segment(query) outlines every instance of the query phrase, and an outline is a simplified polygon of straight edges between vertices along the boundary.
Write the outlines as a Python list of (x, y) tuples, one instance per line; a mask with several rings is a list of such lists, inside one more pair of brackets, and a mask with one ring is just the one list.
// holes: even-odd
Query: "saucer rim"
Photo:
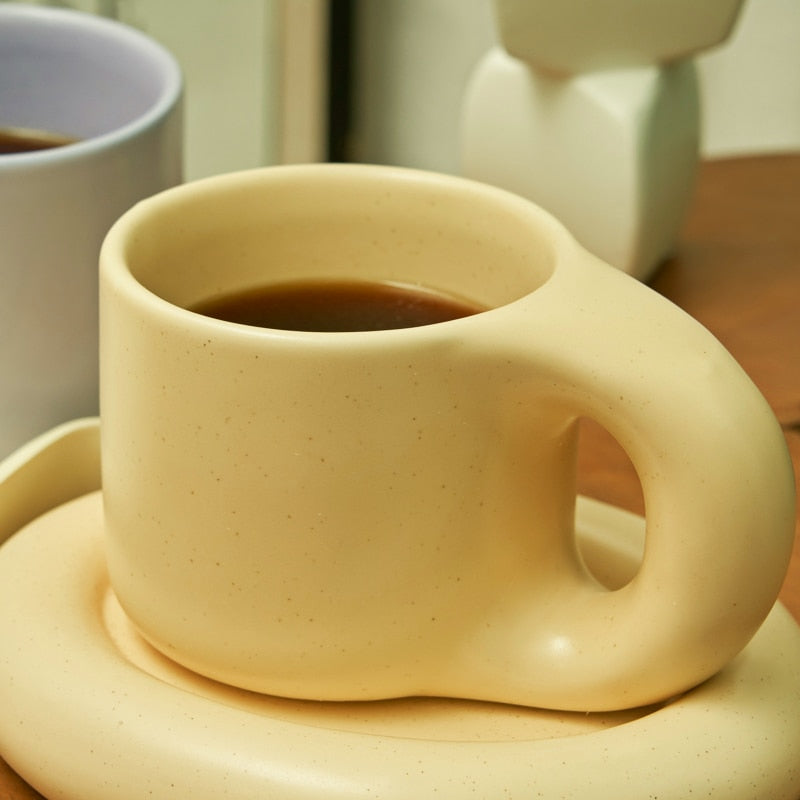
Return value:
[[(226, 796), (234, 786), (237, 797), (257, 797), (276, 790), (284, 800), (367, 796), (371, 790), (384, 798), (428, 797), (439, 791), (454, 799), (482, 794), (527, 797), (534, 791), (575, 798), (602, 791), (623, 800), (638, 798), (654, 787), (671, 797), (715, 780), (724, 797), (766, 796), (796, 800), (800, 787), (800, 688), (795, 677), (800, 668), (800, 629), (779, 603), (744, 652), (721, 673), (662, 709), (617, 727), (561, 738), (526, 741), (435, 741), (320, 728), (282, 719), (260, 717), (172, 687), (131, 664), (111, 642), (100, 608), (108, 580), (98, 526), (85, 525), (70, 539), (58, 524), (66, 514), (99, 513), (99, 491), (60, 505), (20, 530), (0, 550), (0, 608), (15, 608), (15, 614), (0, 615), (0, 707), (0, 753), (17, 772), (46, 795), (89, 800), (113, 795), (124, 800), (143, 797), (148, 787), (157, 796), (191, 796), (200, 800)], [(596, 501), (580, 498), (577, 509), (578, 528), (628, 559), (641, 545), (642, 518)], [(30, 631), (31, 612), (46, 615), (48, 630)]]

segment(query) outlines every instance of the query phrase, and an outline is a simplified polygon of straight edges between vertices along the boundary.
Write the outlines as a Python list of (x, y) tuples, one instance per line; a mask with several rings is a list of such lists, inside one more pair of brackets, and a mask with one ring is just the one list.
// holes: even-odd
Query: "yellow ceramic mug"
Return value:
[[(587, 254), (552, 217), (518, 197), (480, 184), (441, 175), (369, 166), (318, 165), (272, 168), (212, 178), (159, 194), (125, 213), (106, 239), (101, 258), (101, 400), (103, 480), (109, 569), (119, 600), (144, 635), (168, 656), (215, 679), (262, 692), (317, 699), (363, 699), (432, 694), (581, 710), (634, 706), (666, 698), (712, 675), (746, 644), (776, 599), (792, 545), (794, 488), (783, 436), (763, 398), (722, 346), (701, 326), (654, 292)], [(219, 321), (186, 309), (202, 300), (243, 287), (308, 277), (417, 283), (479, 302), (491, 309), (462, 319), (403, 330), (321, 333), (266, 329)], [(574, 540), (576, 420), (592, 416), (618, 438), (636, 465), (647, 504), (647, 543), (643, 566), (630, 584), (616, 591), (603, 590), (584, 568)]]

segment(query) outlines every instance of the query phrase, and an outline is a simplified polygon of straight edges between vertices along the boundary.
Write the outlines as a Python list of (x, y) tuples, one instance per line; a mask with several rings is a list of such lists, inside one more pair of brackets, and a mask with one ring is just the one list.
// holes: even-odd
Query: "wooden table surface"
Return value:
[[(788, 440), (797, 478), (800, 473), (800, 156), (772, 156), (708, 162), (701, 166), (695, 200), (675, 256), (665, 263), (650, 283), (658, 291), (671, 299), (710, 329), (742, 365), (774, 409)], [(625, 454), (603, 430), (587, 423), (583, 428), (579, 467), (579, 491), (642, 514), (643, 504), (639, 482)], [(800, 622), (800, 513), (795, 530), (797, 544), (781, 594), (781, 600)], [(31, 800), (42, 797), (18, 778), (0, 758), (0, 800)]]

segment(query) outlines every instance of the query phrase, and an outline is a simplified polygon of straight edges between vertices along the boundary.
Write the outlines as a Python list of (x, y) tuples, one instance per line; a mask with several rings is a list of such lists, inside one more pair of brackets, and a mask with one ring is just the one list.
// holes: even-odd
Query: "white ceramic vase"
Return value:
[(494, 0), (493, 9), (502, 45), (509, 53), (541, 71), (564, 74), (651, 65), (687, 59), (728, 39), (745, 0), (581, 0)]
[(561, 220), (586, 248), (613, 266), (645, 281), (671, 252), (693, 194), (698, 153), (700, 117), (696, 75), (693, 62), (589, 73), (564, 78), (537, 71), (498, 47), (490, 51), (477, 66), (465, 96), (462, 126), (462, 174), (510, 190), (543, 206)]

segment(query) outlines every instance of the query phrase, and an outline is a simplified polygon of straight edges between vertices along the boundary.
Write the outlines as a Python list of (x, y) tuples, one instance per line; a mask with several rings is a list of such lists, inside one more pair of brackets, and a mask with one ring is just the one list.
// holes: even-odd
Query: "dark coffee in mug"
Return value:
[(316, 280), (306, 280), (258, 287), (210, 299), (193, 306), (191, 310), (219, 319), (266, 328), (301, 331), (332, 332), (388, 330), (428, 325), (468, 316), (484, 310), (482, 306), (425, 287), (387, 282)]
[(53, 132), (18, 128), (0, 128), (0, 155), (14, 154), (55, 148), (74, 143), (79, 140), (62, 134)]

